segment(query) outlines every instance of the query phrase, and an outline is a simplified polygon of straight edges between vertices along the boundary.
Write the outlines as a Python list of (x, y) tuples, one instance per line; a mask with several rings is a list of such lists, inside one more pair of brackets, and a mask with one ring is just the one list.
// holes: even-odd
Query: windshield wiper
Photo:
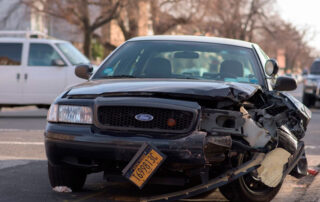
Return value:
[(196, 77), (192, 77), (186, 76), (184, 77), (175, 77), (175, 79), (187, 79), (196, 80), (200, 80), (203, 78)]
[(105, 76), (102, 78), (139, 78), (131, 75), (115, 75), (113, 76)]

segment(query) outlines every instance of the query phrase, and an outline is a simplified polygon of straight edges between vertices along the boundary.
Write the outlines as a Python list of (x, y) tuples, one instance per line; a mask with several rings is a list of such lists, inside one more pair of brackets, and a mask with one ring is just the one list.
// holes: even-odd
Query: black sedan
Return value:
[(76, 69), (76, 75), (89, 80), (81, 85), (74, 86), (63, 93), (52, 104), (48, 114), (48, 122), (45, 133), (45, 143), (48, 160), (49, 176), (52, 187), (67, 186), (74, 191), (81, 189), (88, 174), (95, 172), (104, 172), (105, 179), (130, 182), (141, 189), (152, 184), (160, 184), (182, 186), (180, 191), (141, 199), (147, 201), (165, 201), (186, 198), (218, 188), (231, 201), (270, 201), (278, 192), (287, 173), (299, 178), (306, 175), (307, 162), (305, 156), (303, 138), (311, 116), (310, 110), (289, 94), (282, 92), (296, 89), (296, 83), (294, 79), (286, 77), (276, 77), (278, 69), (276, 61), (268, 58), (258, 45), (242, 41), (210, 37), (180, 36), (152, 36), (135, 38), (126, 42), (109, 55), (93, 75), (91, 66), (79, 65)]

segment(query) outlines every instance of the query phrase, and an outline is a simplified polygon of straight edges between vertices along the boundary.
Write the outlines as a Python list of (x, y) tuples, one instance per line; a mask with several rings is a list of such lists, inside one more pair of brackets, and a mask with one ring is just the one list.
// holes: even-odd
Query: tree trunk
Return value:
[(83, 35), (84, 33), (83, 47), (84, 53), (90, 60), (92, 56), (91, 55), (91, 44), (92, 32), (89, 30), (85, 29)]

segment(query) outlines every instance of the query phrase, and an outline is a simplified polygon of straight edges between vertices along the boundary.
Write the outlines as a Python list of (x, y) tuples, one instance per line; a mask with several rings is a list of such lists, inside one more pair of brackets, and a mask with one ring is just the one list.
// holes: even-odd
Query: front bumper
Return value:
[(204, 151), (205, 142), (207, 134), (199, 131), (195, 131), (188, 135), (183, 137), (168, 139), (156, 139), (151, 137), (135, 136), (131, 134), (117, 133), (104, 133), (94, 132), (91, 126), (82, 125), (60, 124), (48, 123), (45, 134), (45, 144), (47, 157), (50, 163), (58, 165), (61, 164), (69, 164), (87, 168), (104, 165), (107, 168), (109, 162), (117, 162), (127, 164), (139, 149), (143, 143), (148, 143), (153, 145), (156, 147), (167, 156), (166, 164), (176, 164), (193, 166), (202, 165), (206, 163)]

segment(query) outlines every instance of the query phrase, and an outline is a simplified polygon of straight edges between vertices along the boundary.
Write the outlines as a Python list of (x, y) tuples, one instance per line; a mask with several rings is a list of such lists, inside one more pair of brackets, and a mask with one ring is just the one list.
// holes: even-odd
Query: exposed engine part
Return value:
[(288, 163), (288, 160), (291, 154), (287, 151), (281, 148), (277, 148), (271, 151), (272, 152), (267, 153), (259, 168), (257, 169), (258, 177), (264, 184), (270, 187), (275, 187), (281, 182), (283, 177), (284, 165)]
[(228, 134), (240, 136), (244, 138), (248, 142), (251, 147), (258, 148), (262, 148), (270, 141), (271, 137), (269, 133), (266, 129), (259, 125), (254, 121), (246, 110), (242, 106), (239, 112), (235, 111), (221, 110), (216, 110), (206, 109), (204, 110), (201, 125), (201, 129), (206, 131), (212, 134), (226, 135)]
[(229, 135), (231, 134), (234, 135), (242, 135), (242, 127), (244, 123), (244, 121), (242, 118), (242, 113), (240, 112), (228, 110), (224, 110), (208, 109), (207, 108), (203, 110), (201, 124), (200, 128), (210, 133), (217, 133)]
[(225, 160), (225, 153), (231, 148), (232, 144), (232, 140), (231, 136), (207, 136), (206, 141), (204, 148), (204, 150), (206, 161), (211, 163), (214, 162), (220, 162)]
[(232, 151), (240, 153), (249, 152), (261, 152), (265, 153), (266, 152), (265, 149), (260, 149), (259, 147), (259, 149), (251, 147), (246, 144), (236, 140), (233, 140), (232, 143)]
[(263, 147), (270, 141), (271, 137), (269, 133), (266, 129), (263, 128), (258, 126), (252, 119), (246, 119), (243, 129), (245, 136), (244, 138), (252, 147), (259, 148)]

